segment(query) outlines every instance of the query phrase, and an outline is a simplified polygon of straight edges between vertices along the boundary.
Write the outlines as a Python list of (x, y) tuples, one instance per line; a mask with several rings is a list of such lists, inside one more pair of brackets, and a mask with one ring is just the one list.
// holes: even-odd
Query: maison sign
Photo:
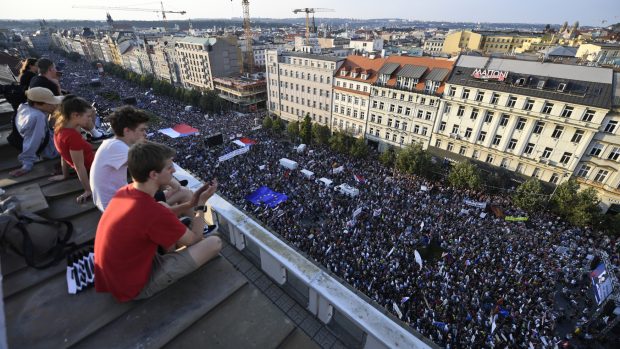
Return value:
[(483, 70), (479, 69), (475, 69), (472, 75), (472, 77), (479, 79), (488, 80), (493, 80), (504, 81), (508, 76), (508, 71), (491, 70), (487, 69)]

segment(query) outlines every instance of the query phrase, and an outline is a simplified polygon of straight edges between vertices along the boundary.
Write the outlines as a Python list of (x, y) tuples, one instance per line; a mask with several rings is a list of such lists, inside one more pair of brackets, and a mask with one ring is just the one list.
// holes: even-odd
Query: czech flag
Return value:
[(234, 143), (241, 147), (243, 147), (253, 145), (257, 143), (255, 140), (245, 137), (233, 141), (233, 143)]
[(199, 130), (190, 126), (186, 124), (178, 124), (170, 128), (168, 128), (159, 130), (159, 132), (168, 136), (172, 138), (176, 138), (188, 136), (196, 134), (200, 131)]

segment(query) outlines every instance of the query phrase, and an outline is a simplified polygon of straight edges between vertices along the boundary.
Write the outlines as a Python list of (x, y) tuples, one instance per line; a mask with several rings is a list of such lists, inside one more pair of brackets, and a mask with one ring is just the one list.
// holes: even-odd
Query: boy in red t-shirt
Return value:
[[(217, 191), (217, 181), (207, 184), (194, 193), (192, 201), (196, 213), (192, 221), (191, 230), (181, 223), (168, 207), (156, 202), (153, 196), (160, 187), (169, 183), (174, 172), (172, 158), (175, 154), (174, 150), (164, 145), (151, 142), (137, 143), (130, 148), (128, 156), (128, 168), (134, 182), (118, 190), (103, 213), (97, 229), (95, 241), (95, 287), (98, 292), (109, 292), (120, 302), (150, 297), (182, 277), (190, 273), (217, 255), (223, 244), (218, 236), (203, 237), (205, 202)], [(157, 253), (158, 245), (171, 252), (161, 255)], [(188, 246), (184, 250), (174, 251), (178, 246)]]

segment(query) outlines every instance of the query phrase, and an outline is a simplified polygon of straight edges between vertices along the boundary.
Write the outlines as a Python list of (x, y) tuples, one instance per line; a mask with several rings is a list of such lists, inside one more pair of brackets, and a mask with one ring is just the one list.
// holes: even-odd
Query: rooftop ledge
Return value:
[(366, 335), (364, 348), (431, 348), (435, 346), (425, 339), (420, 338), (402, 327), (331, 276), (240, 210), (215, 193), (208, 203), (212, 219), (219, 224), (221, 232), (229, 238), (231, 245), (242, 251), (246, 248), (246, 244), (248, 240), (259, 248), (261, 268), (278, 284), (283, 285), (287, 280), (287, 274), (293, 275), (308, 287), (308, 310), (319, 318), (322, 322), (327, 324), (332, 318), (335, 309), (346, 317)]

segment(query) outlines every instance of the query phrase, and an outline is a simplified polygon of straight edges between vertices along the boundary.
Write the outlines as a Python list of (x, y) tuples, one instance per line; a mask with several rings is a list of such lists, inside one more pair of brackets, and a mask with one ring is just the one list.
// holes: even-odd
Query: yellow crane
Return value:
[(249, 0), (242, 0), (243, 18), (243, 24), (245, 39), (245, 53), (242, 58), (242, 63), (243, 71), (250, 74), (253, 73), (254, 68), (253, 47), (250, 17), (249, 10)]
[(144, 8), (122, 7), (95, 6), (89, 6), (73, 5), (72, 8), (91, 9), (117, 10), (122, 11), (150, 12), (161, 13), (165, 26), (167, 26), (167, 19), (166, 14), (169, 13), (179, 14), (183, 15), (187, 12), (183, 10), (179, 11), (175, 11), (165, 10), (164, 7), (163, 2), (160, 1), (161, 9), (148, 9)]
[(308, 45), (309, 43), (309, 36), (310, 32), (309, 28), (310, 24), (309, 19), (309, 14), (311, 13), (313, 14), (317, 12), (334, 12), (334, 10), (333, 9), (321, 8), (300, 8), (302, 9), (297, 9), (293, 10), (293, 13), (296, 14), (301, 12), (305, 12), (306, 16), (306, 21), (305, 44)]

